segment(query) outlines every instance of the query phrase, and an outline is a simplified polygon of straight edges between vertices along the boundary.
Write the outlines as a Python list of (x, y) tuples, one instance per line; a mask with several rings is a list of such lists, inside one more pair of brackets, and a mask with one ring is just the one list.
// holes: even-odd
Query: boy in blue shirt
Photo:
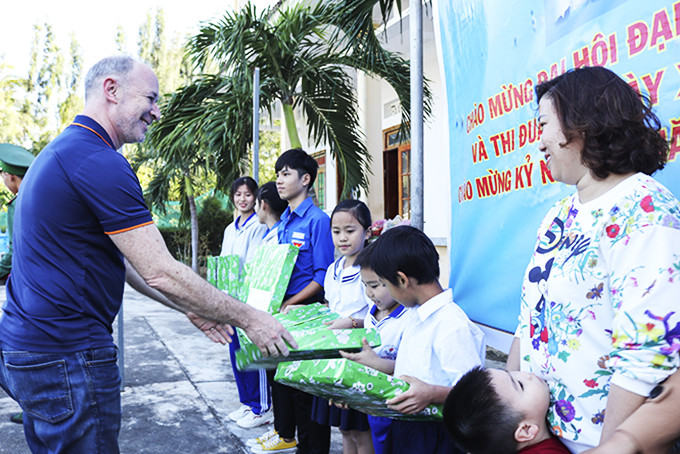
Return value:
[[(315, 159), (300, 149), (292, 149), (283, 153), (278, 159), (275, 165), (277, 176), (276, 185), (280, 197), (288, 202), (288, 207), (282, 215), (278, 230), (279, 244), (292, 244), (300, 249), (288, 286), (281, 309), (285, 314), (292, 306), (324, 301), (323, 285), (327, 268), (334, 260), (334, 248), (330, 228), (330, 217), (314, 205), (309, 194), (317, 175), (318, 165)], [(266, 433), (261, 439), (266, 441), (251, 446), (254, 453), (273, 453), (292, 452), (297, 447), (298, 454), (328, 454), (330, 447), (330, 427), (317, 424), (311, 418), (312, 396), (308, 394), (277, 383), (272, 380), (272, 399), (274, 408), (275, 434)], [(295, 441), (295, 430), (297, 426), (298, 445)]]
[(315, 302), (323, 302), (323, 287), (326, 270), (334, 260), (334, 247), (330, 230), (330, 217), (313, 204), (309, 193), (314, 183), (318, 168), (317, 161), (301, 149), (291, 149), (281, 155), (275, 165), (277, 176), (276, 185), (280, 197), (288, 202), (289, 206), (281, 216), (281, 223), (278, 228), (279, 244), (293, 244), (300, 249), (282, 306), (281, 311), (286, 312), (292, 305), (307, 304)]
[[(377, 240), (370, 256), (370, 266), (395, 300), (404, 306), (412, 308), (416, 315), (410, 318), (411, 324), (404, 329), (394, 368), (394, 376), (406, 380), (410, 385), (409, 390), (386, 402), (391, 408), (407, 414), (419, 413), (429, 404), (443, 404), (452, 387), (463, 374), (474, 367), (483, 365), (485, 356), (484, 336), (480, 329), (470, 321), (461, 308), (454, 303), (451, 289), (444, 290), (439, 283), (439, 256), (431, 240), (421, 230), (408, 226), (399, 226), (384, 232)], [(441, 422), (419, 422), (395, 420), (388, 434), (385, 447), (385, 453), (405, 453), (422, 452), (442, 454), (459, 452), (447, 434)]]

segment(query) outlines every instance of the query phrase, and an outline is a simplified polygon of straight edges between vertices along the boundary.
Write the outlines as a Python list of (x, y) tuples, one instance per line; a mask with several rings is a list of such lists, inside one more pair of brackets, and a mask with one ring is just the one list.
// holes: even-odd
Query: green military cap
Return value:
[(30, 152), (23, 148), (12, 144), (2, 143), (0, 146), (0, 169), (7, 173), (23, 177), (27, 171), (34, 158), (34, 157)]

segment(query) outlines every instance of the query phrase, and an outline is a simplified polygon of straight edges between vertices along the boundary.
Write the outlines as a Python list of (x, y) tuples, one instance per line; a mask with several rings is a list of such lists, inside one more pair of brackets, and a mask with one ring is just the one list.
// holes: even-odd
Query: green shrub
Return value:
[[(206, 257), (220, 254), (225, 227), (233, 221), (233, 216), (231, 212), (224, 209), (221, 201), (214, 197), (208, 197), (203, 202), (198, 214), (199, 236), (198, 258), (199, 274), (205, 276)], [(168, 249), (175, 259), (191, 267), (191, 235), (190, 226), (185, 227), (163, 227), (159, 229)]]
[(190, 245), (191, 241), (190, 228), (167, 227), (163, 227), (158, 229), (162, 236), (168, 249), (174, 258), (183, 263), (190, 265), (191, 259)]
[[(199, 240), (201, 244), (199, 248), (199, 255), (204, 256), (219, 255), (220, 253), (225, 228), (233, 221), (233, 213), (223, 208), (222, 202), (218, 199), (214, 197), (208, 197), (203, 201), (203, 205), (198, 214), (199, 234)], [(204, 254), (202, 250), (206, 250)]]

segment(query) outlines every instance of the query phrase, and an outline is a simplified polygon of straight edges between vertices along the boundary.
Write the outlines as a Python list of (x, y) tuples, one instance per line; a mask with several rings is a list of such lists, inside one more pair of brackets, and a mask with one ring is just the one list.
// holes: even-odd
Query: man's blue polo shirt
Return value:
[(312, 280), (323, 287), (326, 272), (329, 266), (334, 260), (334, 246), (332, 240), (329, 216), (313, 204), (311, 197), (307, 197), (291, 214), (290, 207), (285, 210), (281, 217), (281, 222), (278, 228), (278, 238), (280, 244), (293, 244), (300, 249), (299, 253), (286, 293), (286, 299), (302, 291)]
[(113, 345), (112, 324), (122, 302), (125, 274), (123, 257), (108, 235), (149, 224), (153, 221), (144, 201), (139, 181), (125, 158), (109, 145), (112, 141), (104, 129), (90, 117), (78, 116), (72, 125), (68, 127), (38, 155), (25, 177), (17, 201), (15, 220), (13, 269), (7, 285), (7, 303), (0, 321), (0, 340), (15, 349), (39, 352), (70, 352)]

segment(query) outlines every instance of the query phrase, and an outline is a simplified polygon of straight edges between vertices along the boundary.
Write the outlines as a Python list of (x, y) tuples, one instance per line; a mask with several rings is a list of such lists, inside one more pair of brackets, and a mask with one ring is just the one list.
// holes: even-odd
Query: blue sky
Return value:
[(84, 72), (101, 58), (116, 52), (115, 45), (116, 28), (121, 25), (125, 31), (129, 53), (133, 53), (136, 48), (138, 29), (145, 19), (148, 11), (155, 11), (158, 6), (163, 7), (168, 32), (175, 33), (182, 37), (197, 30), (198, 24), (202, 21), (220, 17), (228, 9), (233, 9), (237, 0), (192, 0), (188, 2), (153, 0), (118, 0), (109, 3), (78, 0), (20, 0), (3, 2), (3, 24), (0, 28), (0, 61), (12, 68), (2, 70), (2, 74), (19, 75), (24, 77), (28, 63), (34, 24), (47, 22), (51, 23), (59, 44), (64, 49), (68, 48), (71, 34), (74, 33), (80, 45), (84, 60)]

